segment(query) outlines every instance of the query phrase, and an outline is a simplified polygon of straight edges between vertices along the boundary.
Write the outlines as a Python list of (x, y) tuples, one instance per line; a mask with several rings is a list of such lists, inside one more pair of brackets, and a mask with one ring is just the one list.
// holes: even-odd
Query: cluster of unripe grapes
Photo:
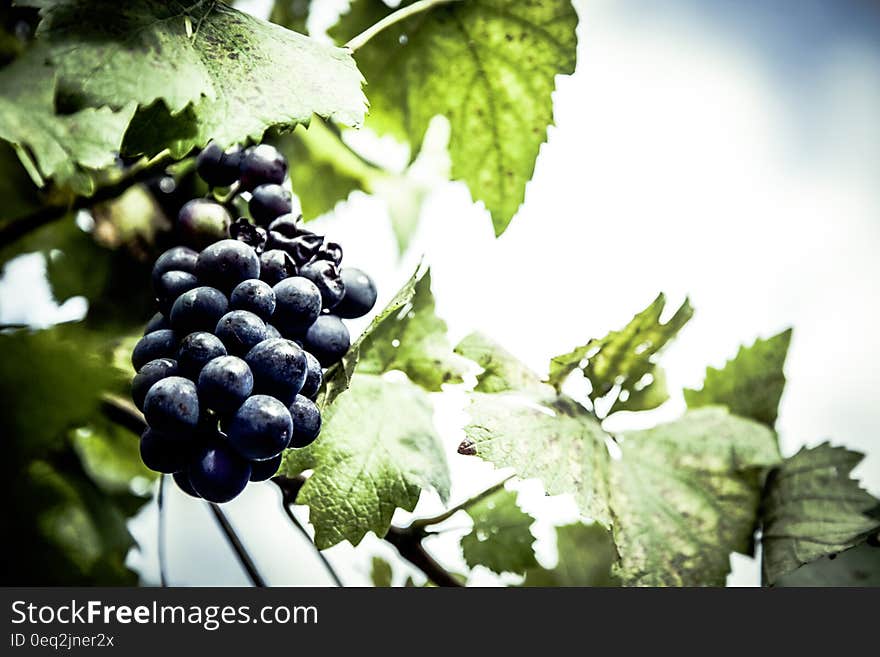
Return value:
[(151, 280), (159, 308), (132, 352), (132, 363), (137, 373), (132, 381), (132, 397), (148, 424), (139, 444), (144, 465), (157, 472), (172, 474), (178, 486), (188, 494), (221, 504), (243, 492), (248, 482), (268, 480), (278, 470), (284, 449), (305, 447), (315, 440), (321, 428), (321, 414), (315, 403), (325, 368), (342, 359), (350, 345), (350, 335), (342, 319), (358, 318), (371, 310), (377, 298), (374, 282), (360, 270), (341, 267), (342, 248), (309, 230), (291, 212), (291, 195), (283, 186), (288, 164), (276, 149), (267, 145), (226, 151), (209, 144), (197, 158), (197, 172), (211, 187), (230, 187), (230, 195), (249, 194), (250, 217), (232, 221), (226, 206), (208, 199), (191, 200), (180, 209), (176, 228), (184, 244), (165, 251), (155, 262)]

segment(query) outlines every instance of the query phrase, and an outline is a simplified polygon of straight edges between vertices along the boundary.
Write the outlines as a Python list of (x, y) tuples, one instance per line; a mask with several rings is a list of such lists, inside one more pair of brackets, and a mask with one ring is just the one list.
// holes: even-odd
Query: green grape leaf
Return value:
[[(497, 235), (502, 234), (521, 205), (549, 124), (553, 121), (552, 95), (556, 75), (573, 73), (576, 60), (576, 14), (569, 0), (526, 2), (514, 0), (475, 0), (437, 5), (388, 27), (356, 51), (355, 59), (369, 81), (371, 108), (368, 125), (408, 141), (417, 149), (432, 117), (444, 114), (453, 126), (449, 146), (452, 163), (452, 177), (467, 183), (475, 199), (486, 203)], [(391, 11), (381, 0), (356, 0), (331, 33), (342, 43), (368, 28)]]
[(618, 558), (614, 543), (608, 530), (596, 523), (590, 524), (577, 523), (556, 528), (558, 560), (557, 566), (549, 570), (538, 566), (529, 570), (522, 586), (537, 587), (619, 586), (619, 581), (613, 574), (613, 568)]
[(869, 535), (880, 531), (880, 519), (866, 514), (880, 510), (880, 502), (860, 487), (857, 481), (850, 477), (851, 470), (864, 458), (862, 454), (824, 443), (814, 448), (804, 448), (784, 462), (769, 478), (763, 505), (763, 572), (766, 583), (773, 585), (782, 576), (818, 559), (858, 545)]
[(0, 70), (0, 138), (16, 147), (26, 166), (32, 157), (34, 183), (40, 186), (48, 179), (79, 194), (89, 195), (96, 190), (92, 172), (113, 164), (121, 146), (123, 136), (135, 110), (135, 103), (121, 103), (116, 112), (108, 107), (86, 108), (71, 114), (60, 115), (55, 112), (56, 78), (54, 70), (45, 64), (45, 53), (35, 49)]
[(551, 388), (545, 385), (545, 394), (524, 391), (506, 392), (497, 394), (471, 393), (466, 411), (470, 417), (465, 433), (477, 455), (501, 467), (512, 467), (521, 478), (540, 478), (548, 494), (572, 493), (582, 512), (594, 519), (609, 523), (604, 474), (607, 470), (608, 453), (605, 444), (606, 436), (597, 420), (576, 402), (566, 397), (557, 397)]
[(129, 430), (111, 422), (100, 416), (96, 416), (89, 424), (71, 431), (71, 441), (86, 473), (101, 489), (113, 493), (126, 492), (130, 490), (133, 482), (138, 479), (145, 483), (154, 479), (159, 475), (146, 467), (141, 460), (138, 439)]
[[(125, 523), (148, 499), (125, 493), (111, 495), (99, 488), (84, 474), (74, 453), (68, 448), (61, 451), (57, 450), (51, 459), (17, 462), (12, 472), (4, 473), (4, 493), (19, 501), (11, 507), (7, 520), (15, 531), (14, 559), (4, 559), (3, 583), (33, 586), (38, 585), (135, 585), (138, 577), (125, 566), (126, 554), (135, 544)], [(27, 436), (15, 435), (15, 441), (27, 440)], [(4, 470), (12, 466), (7, 461)]]
[[(647, 308), (638, 314), (621, 330), (611, 332), (603, 338), (592, 340), (566, 354), (552, 358), (550, 365), (549, 383), (559, 390), (570, 374), (576, 369), (580, 369), (591, 384), (590, 400), (603, 398), (618, 386), (620, 391), (610, 411), (625, 410), (646, 410), (657, 406), (669, 397), (664, 390), (665, 377), (657, 370), (656, 357), (666, 344), (672, 340), (693, 315), (693, 309), (687, 299), (666, 323), (661, 323), (660, 319), (666, 304), (665, 295), (660, 294)], [(650, 390), (655, 382), (661, 382), (657, 390)]]
[(450, 481), (446, 458), (433, 424), (433, 410), (425, 391), (409, 382), (392, 382), (376, 376), (356, 374), (351, 380), (351, 386), (344, 397), (325, 410), (321, 436), (309, 447), (286, 451), (282, 471), (293, 477), (307, 470), (314, 470), (301, 489), (296, 502), (310, 506), (310, 522), (315, 526), (315, 544), (323, 550), (347, 539), (356, 546), (370, 530), (382, 538), (387, 532), (395, 509), (413, 510), (423, 488), (434, 488), (444, 500), (448, 497)]
[[(780, 461), (775, 434), (765, 425), (730, 414), (723, 406), (692, 410), (679, 420), (642, 431), (625, 433), (616, 440), (604, 432), (594, 416), (568, 397), (556, 394), (549, 385), (543, 391), (523, 388), (503, 379), (492, 387), (502, 391), (495, 394), (476, 392), (469, 395), (467, 439), (459, 451), (474, 453), (500, 467), (512, 467), (521, 478), (539, 477), (549, 494), (572, 494), (582, 513), (612, 529), (620, 560), (617, 572), (625, 585), (721, 585), (729, 569), (729, 554), (733, 551), (750, 552), (765, 471)], [(481, 360), (491, 362), (501, 357), (490, 353)]]
[(372, 558), (371, 577), (374, 587), (383, 587), (387, 588), (392, 586), (392, 568), (390, 563), (381, 557), (375, 556)]
[(609, 489), (615, 540), (621, 556), (620, 575), (626, 585), (671, 586), (723, 585), (729, 569), (730, 552), (751, 553), (765, 470), (778, 463), (780, 458), (774, 433), (761, 424), (732, 415), (718, 406), (687, 412), (681, 419), (646, 430), (624, 433), (619, 440), (622, 457), (611, 461)]
[(107, 367), (100, 338), (76, 325), (60, 325), (54, 328), (35, 332), (21, 331), (0, 335), (0, 353), (5, 354), (0, 361), (0, 396), (4, 401), (4, 412), (0, 414), (0, 435), (14, 437), (12, 446), (27, 455), (41, 455), (58, 442), (58, 436), (70, 429), (88, 422), (98, 409), (101, 392), (120, 383), (121, 376), (115, 369)]
[(422, 272), (420, 267), (389, 304), (377, 317), (354, 344), (340, 364), (328, 370), (321, 405), (328, 405), (343, 391), (354, 372), (377, 375), (394, 370), (401, 370), (415, 383), (430, 391), (440, 390), (442, 383), (457, 383), (462, 381), (461, 375), (466, 369), (466, 362), (453, 352), (446, 337), (446, 323), (434, 314), (434, 300), (431, 290), (430, 270)]
[(473, 520), (474, 524), (471, 532), (462, 538), (461, 545), (465, 561), (470, 568), (482, 565), (499, 574), (504, 572), (523, 573), (528, 569), (538, 567), (533, 548), (534, 538), (529, 529), (536, 519), (521, 510), (517, 505), (517, 492), (501, 489), (465, 509)]
[[(159, 0), (120, 3), (115, 0), (57, 0), (44, 9), (37, 35), (48, 44), (53, 64), (58, 67), (63, 92), (90, 105), (109, 105), (113, 107), (148, 106), (161, 99), (172, 117), (191, 105), (197, 122), (198, 136), (167, 144), (177, 156), (212, 139), (223, 145), (260, 138), (269, 126), (306, 124), (314, 114), (348, 125), (361, 125), (367, 104), (361, 88), (363, 79), (349, 53), (236, 10), (221, 2), (169, 3)], [(157, 137), (168, 133), (161, 123), (155, 127)], [(144, 126), (139, 127), (141, 143), (147, 141)]]
[(741, 346), (735, 358), (729, 361), (722, 369), (708, 368), (703, 386), (700, 390), (685, 389), (684, 394), (688, 407), (695, 408), (707, 405), (725, 405), (735, 414), (757, 420), (772, 427), (776, 424), (779, 403), (786, 383), (783, 369), (793, 330), (788, 329), (766, 340), (759, 339), (750, 347)]
[(880, 587), (880, 541), (864, 542), (841, 552), (828, 555), (803, 565), (795, 570), (781, 576), (774, 580), (774, 587)]
[(484, 371), (477, 376), (478, 381), (475, 392), (495, 393), (516, 390), (546, 391), (546, 386), (537, 375), (532, 372), (513, 356), (487, 337), (479, 333), (472, 333), (463, 339), (455, 348), (455, 352), (464, 357), (477, 363)]

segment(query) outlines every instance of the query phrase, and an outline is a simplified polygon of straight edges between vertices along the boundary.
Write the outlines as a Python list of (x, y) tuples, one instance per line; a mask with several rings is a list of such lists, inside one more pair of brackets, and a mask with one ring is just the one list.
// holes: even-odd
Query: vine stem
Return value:
[(212, 503), (208, 503), (216, 521), (236, 555), (239, 561), (252, 583), (254, 587), (262, 588), (266, 586), (265, 582), (257, 569), (253, 560), (229, 521), (222, 509), (216, 504)]
[(378, 34), (389, 27), (412, 16), (430, 9), (436, 6), (458, 1), (459, 0), (420, 0), (410, 5), (396, 10), (351, 39), (344, 46), (353, 52), (363, 46)]
[(86, 208), (116, 198), (133, 185), (146, 180), (157, 174), (174, 160), (166, 149), (146, 162), (131, 167), (121, 179), (96, 191), (91, 197), (78, 197), (70, 203), (45, 205), (36, 211), (13, 220), (0, 228), (0, 244), (10, 243), (34, 230), (65, 216), (68, 212)]
[(289, 504), (285, 500), (282, 505), (286, 514), (292, 523), (314, 548), (318, 557), (322, 562), (327, 572), (337, 587), (345, 587), (339, 576), (327, 558), (323, 553), (315, 544), (305, 528), (295, 516)]
[(424, 530), (430, 526), (439, 524), (450, 518), (458, 512), (466, 509), (483, 500), (502, 488), (515, 475), (511, 474), (492, 486), (485, 490), (438, 515), (427, 518), (421, 518), (414, 521), (405, 529), (418, 530)]
[(404, 528), (391, 526), (384, 539), (396, 548), (402, 557), (420, 569), (428, 578), (431, 582), (441, 587), (463, 587), (462, 583), (456, 579), (427, 552), (421, 541), (426, 537), (426, 532), (422, 529), (415, 529), (411, 526)]

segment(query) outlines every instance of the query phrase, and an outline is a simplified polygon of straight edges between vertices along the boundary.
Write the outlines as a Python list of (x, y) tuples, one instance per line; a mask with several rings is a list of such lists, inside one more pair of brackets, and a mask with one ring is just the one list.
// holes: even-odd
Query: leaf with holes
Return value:
[(524, 512), (517, 505), (517, 492), (502, 489), (470, 506), (466, 509), (474, 524), (471, 532), (462, 538), (461, 545), (466, 564), (471, 568), (481, 565), (497, 573), (509, 572), (523, 574), (527, 569), (538, 567), (533, 548), (534, 537), (529, 530), (536, 519)]
[[(659, 322), (667, 301), (661, 293), (647, 308), (638, 314), (622, 330), (610, 332), (605, 338), (591, 340), (584, 345), (551, 360), (549, 382), (558, 390), (573, 371), (579, 368), (591, 384), (590, 398), (593, 402), (604, 397), (617, 388), (619, 392), (609, 412), (621, 410), (646, 410), (658, 406), (668, 398), (665, 388), (665, 378), (656, 364), (657, 354), (681, 329), (693, 315), (693, 309), (687, 299), (666, 323)], [(649, 390), (656, 385), (657, 390)]]
[(382, 538), (387, 532), (394, 512), (398, 507), (412, 512), (423, 489), (434, 488), (445, 501), (449, 490), (449, 473), (443, 449), (433, 425), (433, 411), (425, 391), (409, 382), (391, 382), (376, 376), (356, 374), (347, 393), (325, 411), (321, 436), (307, 448), (286, 450), (282, 472), (294, 477), (306, 470), (314, 470), (301, 489), (296, 502), (310, 506), (310, 522), (315, 526), (315, 544), (323, 550), (347, 539), (356, 546), (370, 530)]
[[(156, 0), (121, 2), (114, 0), (60, 0), (44, 3), (38, 34), (49, 46), (52, 63), (58, 67), (62, 92), (86, 104), (127, 107), (133, 102), (146, 107), (160, 99), (167, 111), (160, 122), (152, 115), (156, 137), (169, 135), (164, 121), (171, 121), (190, 105), (196, 125), (196, 135), (166, 144), (178, 156), (211, 138), (224, 145), (249, 139), (259, 139), (269, 126), (307, 123), (314, 114), (348, 125), (360, 125), (367, 105), (361, 88), (362, 78), (349, 53), (239, 11), (219, 2), (201, 2), (184, 5)], [(149, 127), (137, 126), (141, 142), (148, 141)]]
[(804, 448), (784, 462), (770, 477), (764, 501), (762, 544), (764, 548), (763, 571), (765, 580), (772, 585), (782, 576), (825, 556), (852, 548), (880, 530), (880, 516), (867, 514), (880, 512), (880, 501), (862, 489), (849, 474), (863, 458), (862, 454), (825, 443), (814, 448)]
[(619, 440), (621, 456), (611, 462), (609, 490), (615, 539), (621, 558), (619, 574), (626, 585), (653, 586), (678, 586), (723, 585), (729, 569), (730, 552), (751, 553), (765, 471), (780, 460), (775, 434), (763, 425), (729, 414), (724, 408), (712, 407), (688, 412), (681, 419), (646, 430), (624, 433)]
[(613, 573), (613, 568), (617, 561), (617, 553), (611, 535), (608, 530), (596, 523), (590, 524), (577, 523), (556, 528), (558, 562), (554, 568), (548, 569), (538, 566), (529, 570), (526, 574), (523, 586), (532, 587), (565, 587), (596, 586), (607, 587), (619, 585), (619, 581)]
[(722, 369), (708, 368), (703, 386), (700, 390), (685, 389), (684, 394), (688, 407), (695, 408), (707, 405), (723, 405), (728, 407), (733, 413), (759, 421), (771, 427), (775, 425), (779, 404), (786, 381), (783, 369), (792, 334), (791, 328), (765, 340), (758, 338), (751, 347), (741, 346), (735, 358), (729, 361)]
[[(369, 81), (371, 104), (369, 124), (381, 132), (388, 132), (408, 141), (417, 148), (433, 115), (444, 114), (453, 125), (449, 148), (452, 161), (452, 177), (467, 182), (474, 199), (483, 201), (491, 214), (496, 234), (503, 233), (522, 202), (549, 124), (553, 121), (552, 95), (556, 75), (573, 73), (576, 60), (576, 14), (569, 0), (475, 0), (439, 4), (387, 28), (357, 50), (356, 60)], [(391, 11), (381, 0), (356, 0), (331, 33), (343, 43), (378, 21)]]
[(42, 185), (44, 179), (51, 179), (59, 186), (68, 188), (78, 194), (89, 195), (95, 191), (93, 172), (113, 164), (120, 149), (123, 136), (134, 112), (135, 103), (122, 103), (117, 112), (108, 107), (88, 108), (70, 114), (60, 115), (55, 112), (56, 79), (54, 71), (44, 63), (45, 52), (34, 50), (0, 70), (0, 138), (17, 148), (23, 163), (36, 165), (32, 175), (36, 183)]

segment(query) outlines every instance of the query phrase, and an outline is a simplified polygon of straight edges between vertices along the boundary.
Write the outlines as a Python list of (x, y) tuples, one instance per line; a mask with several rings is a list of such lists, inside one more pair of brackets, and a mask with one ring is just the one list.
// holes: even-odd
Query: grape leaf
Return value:
[(346, 539), (356, 546), (370, 530), (380, 537), (386, 534), (396, 507), (412, 511), (423, 488), (434, 488), (444, 500), (448, 497), (450, 481), (445, 455), (433, 425), (433, 411), (425, 391), (409, 382), (391, 382), (375, 376), (356, 374), (346, 395), (326, 410), (320, 437), (310, 447), (286, 451), (282, 471), (293, 477), (307, 470), (314, 470), (301, 489), (297, 501), (310, 507), (310, 522), (315, 526), (315, 544), (323, 550)]
[(596, 523), (590, 524), (576, 523), (556, 528), (557, 541), (558, 563), (553, 569), (546, 569), (539, 566), (530, 569), (526, 574), (523, 586), (536, 587), (619, 586), (619, 581), (611, 571), (617, 559), (617, 553), (610, 534), (605, 528)]
[(862, 542), (870, 534), (880, 532), (880, 519), (865, 514), (879, 509), (880, 502), (860, 487), (857, 481), (850, 477), (851, 470), (864, 458), (862, 454), (824, 443), (814, 448), (804, 448), (784, 462), (769, 478), (763, 505), (763, 573), (766, 582), (772, 585), (781, 577), (808, 563), (834, 553), (841, 552)]
[(606, 436), (597, 420), (581, 406), (569, 398), (555, 395), (551, 388), (547, 387), (544, 395), (535, 392), (471, 393), (466, 411), (471, 416), (465, 432), (479, 456), (501, 467), (512, 467), (521, 478), (540, 478), (548, 494), (572, 493), (582, 512), (594, 519), (609, 523), (604, 474), (607, 470), (608, 453), (604, 443)]
[(472, 333), (463, 339), (455, 348), (455, 352), (466, 358), (475, 362), (484, 370), (478, 377), (478, 383), (474, 390), (478, 392), (495, 393), (516, 390), (546, 391), (546, 385), (542, 383), (538, 377), (513, 356), (487, 337), (479, 333)]
[[(452, 177), (467, 182), (474, 199), (483, 201), (490, 212), (496, 234), (503, 233), (524, 199), (526, 182), (532, 177), (538, 152), (553, 118), (552, 94), (557, 74), (570, 74), (575, 70), (577, 16), (569, 0), (526, 2), (514, 0), (473, 0), (437, 5), (385, 29), (356, 51), (356, 60), (369, 81), (371, 104), (369, 124), (380, 132), (388, 132), (409, 141), (417, 150), (431, 118), (438, 114), (446, 115), (452, 125), (449, 149), (452, 160)], [(392, 11), (380, 0), (356, 0), (331, 33), (342, 43), (361, 32)]]
[(780, 457), (774, 433), (761, 424), (732, 415), (719, 406), (687, 412), (681, 419), (646, 430), (624, 433), (619, 440), (622, 457), (611, 462), (609, 491), (615, 541), (621, 556), (620, 575), (626, 585), (671, 586), (723, 585), (730, 569), (729, 554), (734, 552), (751, 553), (765, 469), (778, 463)]
[(502, 489), (467, 508), (467, 512), (473, 520), (474, 524), (471, 532), (462, 538), (461, 545), (466, 563), (471, 568), (482, 565), (497, 573), (509, 572), (514, 573), (523, 573), (528, 569), (538, 567), (533, 548), (534, 537), (529, 530), (535, 519), (520, 509), (516, 504), (517, 492)]
[[(595, 417), (574, 401), (545, 385), (543, 396), (539, 390), (498, 384), (499, 394), (472, 392), (467, 409), (471, 420), (465, 428), (469, 449), (500, 467), (512, 467), (521, 478), (539, 477), (549, 494), (572, 494), (582, 513), (613, 529), (615, 543), (621, 556), (619, 575), (625, 584), (721, 585), (728, 570), (730, 551), (749, 551), (753, 536), (764, 472), (780, 460), (774, 432), (760, 423), (729, 414), (723, 407), (710, 407), (691, 411), (675, 422), (621, 436), (614, 447)], [(539, 384), (536, 377), (527, 386)]]
[(88, 421), (98, 408), (101, 393), (110, 386), (119, 384), (121, 377), (117, 371), (107, 367), (100, 338), (76, 325), (61, 325), (54, 328), (35, 332), (19, 331), (9, 334), (0, 334), (0, 396), (4, 401), (4, 412), (0, 414), (0, 435), (14, 437), (11, 448), (20, 449), (27, 455), (41, 455), (65, 431)]
[(863, 542), (839, 553), (831, 554), (805, 564), (794, 570), (777, 578), (774, 582), (774, 587), (880, 587), (880, 545), (876, 540), (872, 542)]
[(144, 481), (154, 480), (158, 475), (146, 467), (141, 460), (138, 439), (130, 431), (97, 415), (88, 424), (71, 432), (71, 441), (86, 473), (101, 489), (113, 493), (128, 492), (134, 479), (140, 478)]
[(729, 361), (722, 369), (708, 368), (703, 386), (701, 390), (684, 389), (684, 395), (689, 408), (695, 408), (707, 405), (724, 405), (737, 415), (754, 419), (773, 428), (777, 418), (779, 404), (786, 381), (783, 368), (792, 333), (790, 328), (766, 340), (759, 339), (750, 347), (741, 346), (735, 358)]
[(392, 587), (392, 569), (391, 564), (381, 557), (375, 556), (372, 559), (371, 578), (374, 587)]
[[(566, 379), (575, 369), (580, 369), (593, 387), (588, 397), (593, 401), (606, 396), (619, 386), (620, 392), (609, 412), (621, 410), (645, 410), (656, 407), (668, 398), (665, 388), (665, 378), (656, 364), (657, 354), (681, 329), (693, 315), (693, 309), (687, 299), (666, 323), (659, 322), (666, 303), (665, 295), (660, 294), (647, 308), (638, 314), (621, 330), (611, 332), (603, 338), (591, 340), (584, 345), (551, 360), (549, 381), (558, 391)], [(657, 390), (650, 390), (656, 382)]]
[(415, 383), (430, 391), (440, 390), (441, 384), (461, 382), (461, 374), (466, 370), (466, 363), (454, 353), (446, 338), (446, 323), (435, 314), (429, 269), (422, 273), (419, 269), (354, 344), (340, 364), (328, 371), (322, 404), (329, 404), (346, 386), (347, 381), (355, 371), (365, 374), (380, 374), (394, 370), (403, 371)]
[(120, 148), (123, 136), (135, 110), (135, 103), (121, 103), (116, 112), (108, 107), (86, 108), (71, 114), (60, 115), (55, 112), (56, 78), (54, 70), (45, 64), (43, 52), (35, 49), (0, 70), (0, 138), (21, 149), (19, 157), (32, 158), (38, 173), (36, 183), (42, 187), (43, 179), (51, 179), (59, 186), (68, 188), (78, 194), (89, 195), (96, 189), (91, 172), (112, 165)]
[[(234, 9), (220, 2), (197, 2), (187, 6), (156, 0), (120, 3), (114, 0), (58, 0), (44, 4), (38, 36), (49, 45), (52, 62), (58, 67), (63, 92), (88, 104), (128, 107), (132, 101), (143, 107), (161, 99), (172, 116), (192, 105), (198, 130), (197, 136), (168, 144), (176, 156), (212, 138), (223, 145), (259, 138), (270, 125), (291, 126), (309, 121), (313, 113), (347, 125), (361, 125), (367, 103), (360, 86), (363, 80), (349, 53)], [(165, 135), (168, 130), (157, 124), (156, 136)], [(139, 126), (143, 143), (145, 126)]]

